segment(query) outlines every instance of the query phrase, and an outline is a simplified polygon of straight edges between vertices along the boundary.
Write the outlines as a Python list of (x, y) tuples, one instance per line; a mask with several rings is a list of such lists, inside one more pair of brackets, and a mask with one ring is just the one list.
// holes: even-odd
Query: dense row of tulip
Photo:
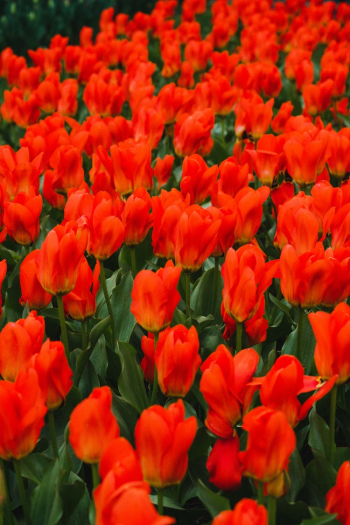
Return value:
[(30, 62), (7, 48), (0, 53), (0, 75), (4, 92), (0, 144), (0, 281), (2, 288), (0, 346), (0, 506), (3, 523), (43, 524), (150, 525), (182, 524), (245, 525), (350, 524), (349, 488), (350, 484), (350, 305), (350, 140), (349, 121), (350, 6), (344, 3), (299, 0), (273, 1), (216, 0), (209, 5), (203, 0), (159, 0), (151, 14), (137, 13), (132, 20), (110, 8), (101, 13), (99, 34), (84, 26), (80, 33), (80, 45), (70, 45), (67, 38), (56, 34), (47, 49), (28, 50)]

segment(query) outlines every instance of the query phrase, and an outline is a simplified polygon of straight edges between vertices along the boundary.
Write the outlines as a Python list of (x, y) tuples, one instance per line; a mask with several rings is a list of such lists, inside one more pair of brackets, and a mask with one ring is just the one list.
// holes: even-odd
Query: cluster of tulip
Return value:
[(98, 35), (86, 26), (80, 31), (80, 45), (69, 45), (68, 38), (57, 34), (46, 49), (28, 50), (30, 63), (7, 48), (0, 53), (0, 75), (5, 97), (1, 105), (0, 172), (0, 282), (5, 301), (0, 300), (0, 435), (0, 509), (4, 523), (90, 525), (158, 525), (177, 524), (249, 525), (350, 524), (350, 435), (350, 305), (350, 142), (348, 98), (350, 94), (350, 5), (328, 1), (216, 0), (207, 5), (205, 0), (159, 0), (150, 14), (137, 13), (132, 19), (109, 8), (101, 13)]

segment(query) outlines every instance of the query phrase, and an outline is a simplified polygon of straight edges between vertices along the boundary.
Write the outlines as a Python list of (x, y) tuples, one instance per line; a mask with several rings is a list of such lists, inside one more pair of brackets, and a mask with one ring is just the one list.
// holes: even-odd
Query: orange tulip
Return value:
[(174, 146), (176, 154), (181, 157), (198, 153), (203, 156), (208, 155), (212, 148), (214, 143), (210, 134), (215, 122), (215, 117), (211, 108), (201, 110), (197, 110), (190, 114), (186, 113), (180, 116), (175, 125), (174, 132)]
[(268, 525), (268, 514), (266, 508), (262, 505), (260, 505), (254, 500), (243, 498), (235, 507), (233, 511), (223, 511), (214, 518), (212, 525)]
[(52, 295), (46, 292), (41, 285), (37, 277), (37, 256), (39, 252), (39, 248), (29, 253), (21, 263), (19, 277), (20, 277), (21, 297), (19, 301), (23, 307), (28, 303), (29, 310), (38, 310), (47, 307), (51, 301)]
[(79, 274), (74, 289), (63, 297), (63, 303), (65, 314), (71, 316), (74, 320), (83, 321), (93, 316), (96, 310), (96, 296), (100, 285), (99, 281), (100, 267), (100, 263), (97, 259), (94, 271), (92, 271), (85, 257), (84, 257), (80, 266)]
[(252, 349), (244, 349), (233, 357), (227, 348), (223, 345), (219, 345), (215, 352), (212, 353), (201, 366), (202, 376), (200, 384), (200, 389), (205, 399), (209, 406), (207, 417), (205, 423), (209, 430), (218, 436), (224, 438), (231, 438), (235, 433), (234, 426), (241, 420), (242, 416), (249, 407), (254, 390), (248, 386), (257, 368), (259, 357), (256, 351)]
[(143, 411), (136, 425), (135, 434), (136, 451), (138, 456), (145, 481), (155, 488), (161, 488), (180, 483), (186, 474), (188, 463), (188, 451), (195, 437), (197, 426), (196, 418), (191, 416), (185, 420), (185, 411), (183, 401), (179, 400), (166, 409), (160, 406), (155, 405)]
[(289, 459), (296, 446), (296, 439), (295, 434), (283, 412), (274, 410), (264, 407), (259, 407), (250, 411), (244, 418), (242, 428), (248, 432), (248, 438), (246, 451), (238, 453), (243, 466), (243, 475), (254, 479), (265, 484), (265, 491), (278, 497), (285, 492), (285, 484), (284, 473), (288, 471), (288, 467)]
[(71, 415), (69, 425), (69, 440), (74, 452), (78, 458), (87, 463), (98, 463), (106, 447), (117, 437), (119, 437), (119, 427), (116, 419), (111, 410), (112, 402), (112, 393), (109, 387), (105, 386), (93, 390), (89, 397), (84, 400), (75, 407)]
[(157, 190), (159, 190), (162, 186), (166, 184), (172, 173), (172, 168), (175, 160), (174, 156), (170, 155), (165, 155), (164, 159), (157, 157), (155, 166), (154, 167), (154, 175), (158, 183)]
[(185, 210), (180, 217), (175, 239), (175, 259), (176, 265), (181, 267), (184, 272), (189, 273), (197, 271), (212, 253), (217, 243), (218, 234), (221, 224), (221, 220), (214, 220), (211, 214), (206, 210), (198, 205), (192, 205)]
[(215, 183), (218, 175), (218, 166), (214, 165), (209, 168), (203, 158), (198, 153), (184, 158), (182, 169), (182, 179), (180, 183), (181, 192), (185, 196), (190, 194), (190, 204), (202, 204), (210, 194), (212, 185)]
[(159, 385), (162, 392), (167, 396), (184, 397), (190, 389), (193, 383), (198, 368), (201, 363), (201, 359), (199, 355), (199, 341), (196, 329), (192, 327), (189, 329), (182, 325), (178, 325), (171, 328), (168, 328), (160, 333), (154, 360), (157, 368)]
[(45, 403), (49, 410), (57, 410), (65, 400), (73, 384), (72, 377), (73, 373), (68, 364), (65, 352), (64, 345), (59, 341), (54, 342), (47, 339), (41, 348), (39, 352), (34, 355), (31, 360), (29, 366), (34, 368), (38, 375), (39, 384), (44, 396)]
[(309, 319), (316, 338), (315, 358), (315, 362), (318, 372), (323, 379), (329, 379), (337, 374), (339, 376), (335, 384), (343, 384), (350, 378), (350, 364), (348, 335), (350, 328), (350, 307), (345, 303), (341, 303), (335, 307), (331, 314), (324, 312), (309, 313)]
[(336, 484), (333, 488), (330, 489), (326, 495), (326, 505), (325, 510), (330, 514), (336, 513), (336, 519), (343, 525), (348, 525), (350, 518), (350, 511), (348, 499), (348, 495), (350, 490), (350, 461), (345, 461), (340, 467), (337, 475)]
[(240, 248), (236, 251), (232, 248), (228, 249), (225, 262), (222, 267), (222, 274), (224, 282), (223, 300), (225, 311), (234, 319), (239, 322), (243, 322), (252, 317), (259, 307), (262, 297), (266, 290), (270, 285), (279, 268), (279, 261), (277, 260), (265, 263), (265, 257), (262, 251), (253, 245), (247, 245)]
[(37, 315), (35, 311), (31, 311), (26, 319), (20, 319), (15, 323), (7, 323), (0, 334), (0, 372), (2, 377), (8, 381), (15, 381), (20, 371), (28, 366), (31, 359), (34, 354), (39, 352), (43, 341), (45, 330), (45, 325), (44, 318)]
[(117, 437), (106, 447), (101, 457), (99, 465), (99, 471), (102, 481), (112, 469), (115, 482), (119, 485), (133, 481), (142, 481), (143, 479), (140, 465), (139, 464), (136, 453), (129, 441), (122, 437)]
[(152, 204), (150, 194), (143, 188), (137, 188), (127, 199), (121, 215), (122, 221), (125, 228), (125, 244), (133, 247), (141, 243), (145, 238), (152, 225), (153, 220), (152, 213), (150, 213)]
[(63, 295), (73, 290), (78, 276), (80, 267), (87, 244), (88, 236), (88, 232), (83, 222), (70, 221), (63, 226), (59, 225), (49, 232), (41, 247), (37, 257), (38, 266), (37, 275), (39, 281), (42, 287), (48, 292), (54, 295)]
[(42, 208), (42, 199), (41, 195), (35, 195), (34, 190), (31, 190), (28, 195), (21, 191), (13, 200), (12, 202), (4, 202), (4, 224), (10, 237), (19, 245), (29, 246), (36, 242), (40, 233), (40, 225), (39, 221)]
[(13, 458), (18, 460), (32, 452), (35, 447), (39, 437), (41, 429), (44, 425), (44, 417), (47, 411), (41, 390), (39, 386), (38, 377), (36, 371), (31, 368), (28, 370), (22, 370), (19, 374), (15, 383), (9, 382), (5, 380), (0, 381), (0, 403), (5, 409), (1, 411), (0, 418), (0, 422), (2, 430), (0, 440), (0, 456), (2, 459), (9, 460)]
[(180, 268), (174, 267), (173, 261), (168, 261), (163, 269), (162, 267), (155, 273), (149, 270), (142, 270), (136, 276), (131, 294), (132, 298), (131, 311), (134, 315), (138, 323), (147, 331), (157, 333), (170, 325), (176, 307), (181, 298), (180, 294), (177, 290), (177, 286), (181, 272)]
[(209, 455), (206, 465), (210, 476), (209, 481), (221, 490), (228, 491), (235, 491), (241, 486), (242, 470), (238, 455), (239, 449), (239, 440), (238, 435), (234, 435), (232, 438), (224, 439), (218, 439), (215, 443)]

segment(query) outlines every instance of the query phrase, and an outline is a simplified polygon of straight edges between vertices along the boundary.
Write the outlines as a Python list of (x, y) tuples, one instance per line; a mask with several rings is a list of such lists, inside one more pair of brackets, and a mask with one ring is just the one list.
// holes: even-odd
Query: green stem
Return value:
[(159, 515), (163, 515), (163, 489), (159, 489), (157, 490), (158, 496), (158, 503), (157, 508), (158, 506), (158, 511)]
[(187, 318), (191, 318), (190, 303), (190, 273), (185, 273), (186, 285), (186, 316)]
[(24, 485), (23, 480), (21, 473), (21, 469), (20, 460), (14, 460), (14, 465), (17, 481), (18, 486), (22, 504), (24, 514), (26, 523), (27, 525), (31, 525), (30, 511), (29, 509), (28, 502), (26, 497)]
[(299, 319), (298, 323), (297, 344), (297, 350), (296, 355), (297, 359), (301, 362), (302, 358), (302, 337), (303, 333), (304, 315), (303, 309), (300, 305), (299, 308)]
[(132, 277), (135, 278), (137, 273), (136, 260), (136, 254), (135, 247), (130, 247), (131, 252), (131, 256), (132, 272)]
[(100, 268), (100, 275), (102, 287), (104, 294), (105, 299), (107, 306), (108, 311), (111, 319), (112, 334), (113, 342), (113, 349), (114, 351), (115, 341), (115, 329), (114, 316), (112, 306), (108, 292), (107, 287), (105, 274), (103, 261), (101, 261)]
[(268, 508), (267, 506), (268, 512), (268, 524), (271, 525), (275, 525), (276, 521), (276, 498), (270, 495), (268, 498)]
[(221, 116), (220, 115), (221, 125), (221, 132), (222, 142), (225, 143), (225, 117)]
[[(156, 397), (158, 389), (158, 372), (155, 364), (154, 369), (154, 378), (152, 392), (150, 404), (152, 407), (155, 403)], [(155, 353), (156, 351), (159, 335), (159, 333), (155, 332), (157, 333), (154, 333), (154, 343)]]
[(100, 478), (98, 470), (98, 464), (96, 463), (92, 464), (91, 463), (93, 482), (93, 489), (96, 489), (100, 482)]
[(242, 349), (242, 339), (243, 327), (243, 323), (241, 322), (236, 321), (236, 353), (240, 352)]
[(66, 357), (68, 362), (69, 365), (70, 363), (70, 358), (69, 347), (67, 329), (65, 319), (64, 308), (63, 303), (63, 299), (62, 295), (57, 295), (57, 301), (61, 331), (61, 336), (63, 344), (64, 344)]
[(336, 414), (337, 392), (337, 385), (335, 385), (332, 390), (331, 393), (330, 416), (330, 446), (329, 455), (330, 463), (333, 465), (335, 447), (335, 422)]
[(49, 424), (51, 439), (52, 443), (53, 453), (55, 458), (59, 458), (58, 451), (57, 441), (55, 428), (54, 413), (53, 411), (49, 410), (48, 413)]
[(220, 272), (219, 265), (219, 257), (215, 257), (214, 279), (214, 308), (216, 308), (217, 300), (219, 285)]
[(257, 485), (258, 495), (258, 504), (263, 505), (264, 503), (264, 486), (263, 482), (258, 481), (258, 487)]
[(86, 324), (86, 320), (82, 320), (81, 322), (82, 336), (82, 347), (83, 351), (85, 351), (87, 347), (87, 335)]

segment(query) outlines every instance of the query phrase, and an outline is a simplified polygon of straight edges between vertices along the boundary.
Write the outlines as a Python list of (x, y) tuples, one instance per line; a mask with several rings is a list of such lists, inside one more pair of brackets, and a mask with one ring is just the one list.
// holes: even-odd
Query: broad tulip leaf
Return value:
[(213, 518), (221, 512), (226, 510), (230, 510), (230, 503), (228, 499), (212, 491), (207, 487), (203, 483), (199, 478), (196, 489), (197, 495), (209, 512)]
[[(302, 351), (301, 362), (304, 368), (306, 374), (311, 374), (315, 368), (314, 363), (314, 353), (316, 342), (314, 334), (310, 323), (307, 316), (303, 314), (305, 317), (303, 321), (303, 325), (301, 341), (301, 347)], [(298, 333), (299, 327), (297, 327), (288, 337), (282, 348), (282, 354), (292, 355), (297, 356), (297, 347)]]
[(63, 505), (61, 497), (59, 493), (61, 476), (61, 468), (58, 460), (55, 460), (47, 469), (39, 486), (35, 488), (32, 498), (31, 513), (32, 522), (36, 525), (56, 525), (62, 517), (63, 513)]
[(220, 313), (220, 309), (222, 300), (223, 280), (220, 271), (218, 277), (218, 284), (216, 298), (214, 295), (214, 290), (215, 268), (211, 268), (210, 270), (206, 271), (200, 279), (191, 296), (191, 308), (194, 312), (195, 316), (202, 316), (206, 317), (212, 314), (218, 323), (222, 323), (222, 318)]
[(309, 415), (310, 427), (309, 438), (308, 443), (310, 447), (318, 452), (324, 457), (329, 459), (330, 445), (330, 430), (328, 426), (324, 420), (319, 416), (313, 407)]
[(126, 343), (120, 342), (118, 344), (118, 354), (121, 360), (122, 370), (119, 379), (119, 390), (122, 397), (136, 409), (140, 413), (147, 408), (149, 404), (144, 384), (144, 375), (141, 368), (136, 361), (136, 350), (130, 345)]
[(133, 444), (134, 440), (134, 431), (138, 418), (138, 411), (129, 403), (121, 397), (113, 393), (112, 407), (112, 411), (117, 419), (120, 430), (120, 435), (126, 439)]
[(114, 327), (116, 340), (119, 341), (128, 343), (136, 323), (135, 316), (130, 312), (131, 302), (131, 292), (133, 288), (133, 278), (129, 272), (122, 276), (121, 281), (118, 286), (113, 289), (111, 301), (114, 315)]

